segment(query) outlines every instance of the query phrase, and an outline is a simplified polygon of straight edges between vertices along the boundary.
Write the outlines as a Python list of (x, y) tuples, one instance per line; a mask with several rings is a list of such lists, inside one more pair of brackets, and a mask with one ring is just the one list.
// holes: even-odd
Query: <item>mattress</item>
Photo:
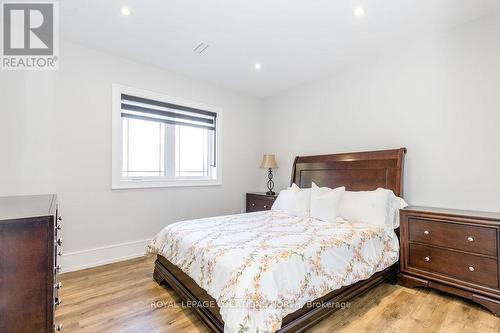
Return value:
[(148, 252), (162, 255), (189, 276), (202, 288), (217, 301), (224, 324), (224, 331), (229, 333), (242, 332), (274, 332), (280, 328), (282, 320), (285, 316), (301, 308), (308, 303), (342, 287), (365, 279), (397, 262), (399, 255), (399, 243), (394, 231), (365, 224), (350, 223), (346, 221), (326, 222), (307, 217), (298, 217), (275, 211), (266, 211), (184, 221), (168, 225), (149, 243)]

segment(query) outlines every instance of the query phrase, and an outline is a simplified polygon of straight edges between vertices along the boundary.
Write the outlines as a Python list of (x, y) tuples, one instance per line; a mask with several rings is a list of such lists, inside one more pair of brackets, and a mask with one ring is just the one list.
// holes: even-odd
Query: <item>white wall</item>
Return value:
[[(60, 70), (52, 72), (0, 72), (0, 195), (58, 193), (64, 224), (63, 228), (64, 248), (63, 266), (66, 270), (95, 263), (139, 254), (144, 251), (144, 240), (151, 238), (165, 225), (179, 220), (241, 212), (244, 206), (244, 192), (255, 189), (259, 173), (258, 167), (262, 152), (261, 101), (207, 84), (197, 82), (151, 67), (67, 43), (62, 43)], [(212, 187), (111, 190), (111, 86), (112, 82), (159, 92), (172, 96), (221, 107), (223, 111), (222, 141), (223, 145), (223, 185)]]
[(265, 144), (266, 150), (277, 153), (279, 168), (276, 175), (278, 189), (289, 185), (290, 169), (295, 155), (372, 150), (407, 147), (405, 178), (405, 197), (410, 204), (415, 204), (458, 208), (500, 211), (500, 87), (500, 14), (455, 28), (446, 35), (423, 39), (403, 46), (395, 45), (378, 55), (366, 55), (364, 61), (354, 64), (337, 75), (292, 89), (266, 100), (264, 106), (266, 130)]

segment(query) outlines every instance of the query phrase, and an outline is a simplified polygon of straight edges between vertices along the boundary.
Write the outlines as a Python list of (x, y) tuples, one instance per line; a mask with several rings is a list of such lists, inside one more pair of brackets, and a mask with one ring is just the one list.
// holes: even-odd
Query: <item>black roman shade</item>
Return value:
[(164, 102), (149, 99), (125, 94), (121, 94), (121, 117), (126, 118), (158, 122), (169, 124), (203, 128), (213, 131), (213, 143), (212, 166), (216, 167), (216, 123), (217, 113), (195, 108)]
[(143, 120), (159, 122), (170, 124), (203, 128), (215, 131), (217, 113), (175, 104), (163, 102), (125, 94), (121, 94), (121, 117)]

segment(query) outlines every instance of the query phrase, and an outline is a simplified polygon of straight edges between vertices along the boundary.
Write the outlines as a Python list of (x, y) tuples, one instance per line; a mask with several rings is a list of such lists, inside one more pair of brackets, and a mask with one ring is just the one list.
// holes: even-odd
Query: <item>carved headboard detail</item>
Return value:
[(306, 188), (311, 186), (312, 180), (319, 186), (325, 186), (333, 188), (341, 186), (345, 186), (347, 190), (356, 191), (369, 190), (373, 190), (379, 187), (383, 187), (391, 190), (398, 196), (403, 197), (403, 173), (404, 157), (406, 152), (406, 148), (399, 149), (376, 151), (345, 153), (325, 155), (307, 156), (297, 156), (294, 162), (291, 182), (296, 183), (299, 187)]

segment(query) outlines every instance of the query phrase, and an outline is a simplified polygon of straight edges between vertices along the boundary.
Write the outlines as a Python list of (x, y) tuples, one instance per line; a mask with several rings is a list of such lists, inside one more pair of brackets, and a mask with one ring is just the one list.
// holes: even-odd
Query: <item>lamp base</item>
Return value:
[(269, 168), (268, 179), (267, 185), (268, 191), (267, 190), (266, 195), (275, 195), (275, 192), (273, 191), (274, 185), (272, 170), (273, 169)]

